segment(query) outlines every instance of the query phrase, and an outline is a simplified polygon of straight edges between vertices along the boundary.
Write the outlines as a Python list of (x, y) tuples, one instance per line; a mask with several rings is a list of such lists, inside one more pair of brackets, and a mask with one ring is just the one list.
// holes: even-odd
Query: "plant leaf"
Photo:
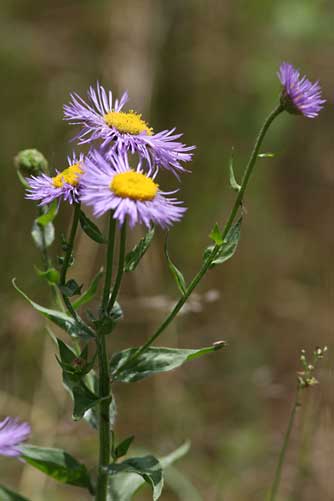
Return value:
[(146, 482), (150, 484), (153, 490), (153, 501), (158, 500), (161, 494), (163, 486), (163, 478), (161, 465), (158, 459), (151, 455), (140, 457), (133, 457), (121, 463), (109, 465), (108, 469), (110, 476), (116, 475), (120, 473), (133, 473), (141, 476)]
[[(41, 250), (44, 248), (44, 242), (45, 239), (45, 246), (48, 247), (53, 243), (55, 236), (55, 232), (53, 224), (49, 223), (44, 226), (42, 226), (35, 220), (33, 224), (31, 234), (37, 248)], [(44, 234), (44, 239), (43, 241), (43, 232)]]
[(130, 272), (134, 270), (137, 266), (149, 247), (154, 236), (155, 230), (153, 226), (146, 234), (143, 238), (141, 238), (137, 245), (128, 253), (125, 259), (124, 270), (126, 272)]
[[(69, 392), (74, 402), (73, 417), (74, 420), (80, 420), (88, 410), (96, 406), (99, 401), (99, 397), (88, 388), (83, 379), (87, 372), (84, 368), (81, 372), (75, 369), (75, 363), (78, 359), (78, 355), (67, 345), (59, 339), (57, 339), (59, 350), (60, 360), (58, 360), (62, 368), (63, 383)], [(92, 366), (89, 362), (88, 367), (91, 371)]]
[(229, 180), (231, 188), (235, 191), (240, 191), (241, 187), (236, 180), (234, 172), (234, 149), (232, 149), (229, 165)]
[(164, 249), (165, 257), (166, 257), (169, 269), (178, 287), (178, 288), (182, 295), (184, 295), (186, 291), (187, 287), (182, 273), (174, 264), (171, 260), (169, 256), (167, 244), (167, 237), (166, 237)]
[(40, 216), (36, 219), (36, 223), (44, 227), (49, 223), (51, 223), (55, 218), (58, 212), (58, 201), (55, 199), (47, 208), (46, 212), (45, 212)]
[(87, 217), (83, 211), (80, 211), (80, 215), (79, 218), (81, 227), (84, 232), (93, 240), (98, 243), (102, 244), (106, 243), (106, 241), (101, 232), (99, 228)]
[(22, 445), (22, 457), (26, 462), (54, 479), (66, 484), (73, 485), (80, 487), (86, 488), (91, 492), (93, 491), (92, 484), (87, 470), (85, 465), (79, 462), (71, 455), (60, 449), (46, 448), (29, 445)]
[(213, 229), (209, 235), (210, 238), (214, 241), (216, 245), (220, 245), (223, 243), (223, 239), (222, 234), (217, 223), (216, 222)]
[(28, 498), (22, 496), (6, 487), (2, 485), (0, 485), (0, 497), (1, 501), (29, 501)]
[(34, 309), (40, 313), (46, 318), (54, 323), (59, 327), (66, 331), (70, 336), (83, 339), (93, 337), (93, 335), (89, 329), (85, 326), (77, 322), (71, 317), (62, 312), (46, 308), (36, 303), (29, 298), (16, 284), (15, 279), (12, 280), (13, 285), (18, 292), (29, 302)]
[(132, 348), (124, 350), (113, 355), (110, 362), (111, 376), (114, 380), (127, 383), (135, 382), (158, 373), (170, 371), (193, 359), (218, 350), (226, 344), (222, 342), (212, 346), (196, 350), (194, 349), (183, 349), (159, 347), (151, 347), (136, 358), (130, 366), (122, 368), (130, 359), (137, 350), (136, 348)]
[[(109, 485), (110, 495), (109, 501), (132, 501), (134, 495), (139, 488), (145, 483), (144, 479), (133, 473), (125, 473), (110, 477)], [(167, 468), (187, 453), (190, 447), (190, 443), (187, 442), (174, 451), (166, 456), (159, 458), (160, 464), (163, 469)]]
[(95, 327), (99, 334), (100, 335), (107, 335), (111, 333), (116, 323), (123, 317), (123, 313), (120, 305), (116, 300), (111, 311), (108, 315), (103, 316), (103, 317), (93, 321)]
[(132, 435), (123, 440), (115, 449), (113, 456), (114, 456), (114, 459), (117, 459), (126, 455), (128, 451), (128, 450), (132, 443), (134, 439), (134, 436)]
[(261, 158), (273, 158), (275, 157), (275, 153), (269, 152), (267, 153), (262, 153), (258, 154), (258, 157)]
[(89, 287), (76, 301), (72, 303), (73, 308), (76, 309), (91, 301), (95, 295), (97, 291), (100, 280), (102, 278), (103, 274), (103, 269), (101, 268), (98, 273), (94, 277), (92, 282)]
[[(232, 226), (226, 237), (224, 242), (220, 246), (220, 248), (210, 266), (210, 268), (218, 264), (221, 264), (230, 259), (234, 254), (237, 248), (238, 243), (240, 238), (242, 217), (240, 218), (236, 224)], [(211, 258), (214, 246), (210, 246), (205, 249), (204, 254), (204, 261)]]
[(81, 294), (81, 290), (83, 285), (79, 286), (79, 284), (73, 279), (69, 279), (65, 285), (59, 287), (62, 293), (67, 297), (71, 297), (75, 295), (79, 295)]
[(59, 271), (52, 267), (45, 271), (43, 271), (35, 267), (37, 273), (39, 277), (44, 278), (47, 280), (50, 285), (54, 285), (59, 283), (60, 275)]

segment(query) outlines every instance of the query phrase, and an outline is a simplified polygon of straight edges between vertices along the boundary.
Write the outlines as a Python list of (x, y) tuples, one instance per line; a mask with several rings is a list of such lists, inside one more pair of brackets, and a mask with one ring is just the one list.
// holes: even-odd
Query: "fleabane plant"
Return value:
[[(195, 358), (213, 353), (225, 346), (224, 341), (217, 341), (211, 346), (194, 349), (161, 347), (154, 344), (175, 318), (198, 284), (210, 269), (229, 260), (234, 255), (240, 238), (245, 191), (256, 163), (265, 134), (272, 123), (283, 111), (311, 118), (317, 116), (324, 103), (318, 84), (312, 84), (289, 64), (283, 62), (278, 75), (283, 87), (277, 105), (267, 118), (259, 133), (240, 182), (236, 178), (232, 160), (230, 164), (230, 183), (237, 196), (224, 225), (215, 224), (209, 235), (211, 242), (204, 251), (199, 271), (188, 283), (170, 258), (166, 243), (165, 258), (179, 292), (179, 297), (172, 309), (143, 345), (128, 348), (116, 354), (112, 348), (113, 336), (124, 315), (119, 298), (124, 273), (134, 272), (152, 242), (155, 226), (167, 231), (181, 221), (186, 210), (179, 194), (181, 177), (189, 174), (189, 167), (195, 147), (180, 142), (181, 134), (174, 129), (157, 132), (137, 111), (126, 110), (127, 92), (118, 100), (99, 84), (89, 89), (86, 101), (76, 93), (71, 93), (70, 102), (64, 106), (64, 118), (76, 127), (74, 139), (78, 147), (68, 158), (63, 170), (51, 171), (45, 158), (36, 150), (24, 150), (17, 155), (15, 162), (28, 199), (36, 203), (37, 216), (33, 225), (32, 236), (41, 253), (43, 268), (38, 270), (39, 276), (47, 281), (52, 291), (52, 304), (38, 305), (13, 282), (17, 290), (49, 323), (49, 333), (53, 323), (57, 328), (57, 334), (51, 333), (64, 384), (73, 401), (73, 420), (85, 419), (96, 432), (99, 452), (94, 473), (89, 473), (85, 465), (62, 449), (48, 449), (23, 443), (30, 433), (29, 424), (6, 418), (0, 425), (0, 454), (18, 457), (59, 481), (86, 489), (97, 501), (130, 499), (144, 482), (151, 485), (154, 501), (160, 497), (163, 486), (163, 468), (186, 453), (188, 446), (184, 445), (165, 458), (158, 458), (150, 454), (138, 457), (130, 455), (133, 436), (121, 439), (116, 435), (115, 402), (112, 389), (114, 383), (130, 383), (174, 369)], [(71, 274), (76, 237), (81, 228), (97, 245), (104, 246), (105, 263), (84, 291)], [(61, 214), (63, 204), (71, 204), (73, 215), (67, 238), (61, 237), (62, 254), (55, 259), (49, 249), (55, 238), (54, 219)], [(133, 249), (128, 249), (127, 234), (139, 225), (143, 227), (144, 235)], [(160, 183), (159, 174), (162, 169), (169, 171), (175, 184), (174, 191), (166, 191)], [(86, 207), (91, 209), (95, 218), (109, 218), (105, 236), (86, 213)], [(59, 337), (59, 328), (69, 335), (68, 340)], [(9, 496), (11, 492), (7, 487), (0, 487)], [(98, 306), (94, 309), (90, 304), (93, 298)], [(79, 151), (84, 146), (88, 152)]]

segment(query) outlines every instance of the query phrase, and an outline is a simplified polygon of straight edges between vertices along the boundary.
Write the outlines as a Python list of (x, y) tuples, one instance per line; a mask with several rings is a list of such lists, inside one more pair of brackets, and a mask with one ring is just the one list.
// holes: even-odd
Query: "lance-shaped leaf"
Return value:
[(187, 287), (182, 273), (174, 264), (170, 258), (168, 251), (168, 238), (166, 237), (164, 248), (164, 251), (165, 255), (168, 265), (170, 271), (182, 295), (184, 295), (186, 291)]
[(134, 457), (124, 461), (123, 463), (109, 465), (108, 469), (110, 476), (125, 473), (135, 474), (141, 476), (144, 480), (146, 482), (150, 484), (153, 490), (153, 501), (158, 500), (161, 494), (163, 486), (163, 477), (161, 465), (158, 459), (151, 455), (140, 457)]
[(236, 180), (236, 178), (234, 172), (234, 149), (232, 149), (232, 152), (230, 157), (229, 168), (229, 180), (231, 188), (235, 191), (240, 191), (241, 187)]
[[(228, 260), (233, 256), (235, 252), (240, 238), (242, 217), (240, 218), (236, 224), (232, 226), (225, 239), (223, 243), (219, 247), (219, 249), (211, 263), (210, 268), (218, 264), (221, 264)], [(204, 254), (204, 261), (206, 261), (212, 257), (212, 254), (215, 248), (214, 246), (210, 246), (205, 249)]]
[(134, 439), (134, 437), (133, 435), (128, 437), (118, 444), (113, 453), (112, 454), (113, 458), (116, 459), (117, 459), (126, 455)]
[[(146, 482), (143, 478), (133, 473), (124, 473), (110, 477), (109, 488), (109, 501), (131, 501), (136, 491)], [(187, 453), (190, 447), (190, 443), (187, 442), (174, 451), (166, 456), (159, 458), (160, 464), (163, 470), (167, 468)]]
[(222, 233), (219, 228), (218, 224), (216, 223), (214, 226), (214, 227), (209, 235), (210, 238), (214, 241), (216, 245), (221, 245), (223, 242), (223, 238)]
[(73, 308), (76, 309), (91, 301), (94, 297), (97, 291), (100, 280), (102, 278), (103, 274), (103, 269), (101, 268), (94, 278), (88, 289), (72, 304)]
[(141, 238), (137, 245), (128, 253), (125, 259), (124, 270), (126, 272), (130, 272), (134, 270), (146, 252), (149, 247), (154, 236), (155, 230), (153, 226), (146, 234), (143, 238)]
[(85, 465), (79, 462), (71, 455), (60, 449), (38, 447), (30, 445), (25, 445), (20, 447), (22, 448), (22, 457), (27, 463), (56, 480), (63, 483), (80, 487), (87, 488), (92, 494), (93, 488), (89, 475)]
[(59, 311), (46, 308), (36, 303), (29, 298), (16, 284), (14, 278), (12, 281), (13, 285), (18, 292), (29, 302), (34, 309), (40, 313), (46, 318), (54, 323), (59, 327), (66, 331), (70, 336), (83, 339), (93, 337), (93, 333), (85, 325), (78, 322), (64, 313)]
[(49, 247), (53, 243), (55, 236), (55, 232), (53, 224), (49, 223), (44, 226), (41, 225), (35, 220), (33, 224), (31, 234), (37, 248), (41, 250), (45, 247)]
[(24, 497), (17, 493), (2, 485), (0, 485), (0, 497), (1, 501), (29, 501), (28, 498)]
[(84, 213), (85, 212), (80, 211), (80, 215), (79, 218), (81, 227), (84, 232), (93, 240), (98, 243), (102, 244), (106, 243), (106, 241), (102, 234), (100, 230)]
[(36, 222), (40, 225), (45, 227), (48, 224), (52, 222), (55, 218), (57, 214), (59, 205), (57, 200), (55, 199), (46, 209), (44, 213), (36, 219)]
[(84, 381), (84, 377), (93, 367), (94, 357), (91, 362), (86, 362), (82, 354), (78, 356), (69, 346), (59, 339), (57, 339), (59, 350), (60, 359), (58, 361), (62, 368), (63, 382), (70, 394), (74, 402), (73, 415), (73, 420), (80, 420), (88, 410), (96, 406), (99, 401), (99, 397), (92, 391), (87, 386)]
[(216, 351), (225, 346), (225, 342), (219, 342), (212, 346), (200, 349), (183, 349), (159, 347), (150, 347), (131, 362), (131, 359), (138, 349), (132, 348), (120, 352), (113, 355), (110, 362), (111, 376), (114, 380), (127, 383), (135, 382), (158, 373), (170, 371), (180, 366), (186, 362), (194, 359), (206, 354)]

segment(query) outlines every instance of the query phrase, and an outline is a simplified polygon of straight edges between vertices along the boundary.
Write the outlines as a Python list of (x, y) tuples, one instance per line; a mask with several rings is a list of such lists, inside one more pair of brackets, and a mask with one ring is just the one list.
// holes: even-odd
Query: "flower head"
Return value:
[(135, 170), (130, 167), (127, 154), (113, 154), (107, 158), (98, 151), (92, 151), (85, 161), (86, 170), (81, 179), (81, 202), (93, 207), (94, 215), (98, 217), (111, 209), (114, 213), (114, 217), (122, 225), (127, 217), (130, 227), (134, 227), (137, 223), (142, 223), (147, 227), (156, 224), (164, 228), (180, 220), (186, 209), (180, 206), (181, 202), (174, 198), (169, 196), (171, 193), (162, 192), (155, 180), (155, 175), (151, 176), (143, 171), (141, 160)]
[(79, 182), (81, 175), (83, 172), (83, 162), (84, 158), (82, 154), (78, 157), (75, 154), (67, 159), (69, 167), (60, 172), (58, 170), (55, 176), (51, 177), (45, 174), (28, 178), (26, 180), (29, 186), (27, 190), (26, 198), (34, 200), (40, 200), (40, 205), (48, 204), (57, 198), (69, 201), (69, 203), (77, 202), (79, 199)]
[(21, 455), (20, 444), (27, 439), (31, 432), (31, 429), (29, 424), (25, 422), (21, 422), (11, 417), (7, 417), (2, 421), (0, 421), (0, 455), (15, 457)]
[(321, 98), (321, 89), (318, 81), (312, 84), (305, 76), (301, 77), (299, 71), (294, 68), (290, 63), (283, 62), (280, 67), (278, 74), (278, 77), (283, 86), (281, 98), (281, 102), (284, 108), (289, 112), (295, 114), (302, 114), (309, 118), (315, 118), (323, 107), (325, 100)]
[(192, 157), (191, 151), (196, 147), (187, 146), (179, 141), (182, 134), (175, 133), (175, 128), (155, 133), (141, 115), (132, 110), (128, 111), (123, 110), (124, 106), (128, 100), (128, 95), (125, 91), (120, 100), (113, 100), (112, 91), (107, 92), (98, 82), (95, 90), (91, 85), (88, 92), (88, 101), (84, 101), (78, 94), (72, 92), (70, 104), (64, 106), (64, 116), (66, 120), (75, 125), (81, 125), (81, 130), (74, 138), (79, 140), (79, 144), (89, 143), (95, 140), (100, 140), (103, 146), (107, 145), (112, 155), (114, 150), (118, 152), (124, 149), (133, 153), (137, 153), (149, 163), (167, 168), (176, 174), (186, 170), (180, 162), (189, 162)]

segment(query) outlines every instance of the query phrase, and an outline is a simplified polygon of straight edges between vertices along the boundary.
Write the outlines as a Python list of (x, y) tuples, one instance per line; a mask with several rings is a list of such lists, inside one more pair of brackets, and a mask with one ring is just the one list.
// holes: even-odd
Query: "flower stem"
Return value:
[(267, 501), (275, 501), (281, 478), (281, 474), (286, 454), (286, 452), (289, 442), (294, 422), (297, 409), (300, 405), (299, 399), (300, 393), (300, 388), (298, 385), (296, 392), (295, 400), (290, 414), (288, 425), (284, 438), (283, 445), (280, 452), (279, 458), (276, 469), (275, 474), (274, 480), (272, 485), (271, 490), (267, 498)]
[(113, 216), (113, 212), (110, 210), (109, 221), (108, 244), (106, 260), (106, 271), (104, 288), (103, 292), (102, 307), (101, 309), (103, 314), (107, 314), (111, 284), (112, 279), (113, 259), (114, 253), (115, 233), (116, 221)]
[[(59, 286), (61, 287), (66, 284), (66, 277), (67, 271), (70, 265), (70, 262), (73, 250), (74, 242), (78, 226), (80, 213), (80, 204), (76, 202), (74, 211), (72, 225), (70, 233), (69, 240), (67, 243), (66, 250), (60, 276)], [(62, 297), (65, 305), (69, 312), (75, 320), (79, 320), (78, 316), (70, 301), (66, 295), (62, 291)]]
[[(173, 320), (210, 267), (220, 249), (220, 245), (215, 245), (210, 257), (203, 263), (202, 267), (189, 284), (185, 292), (162, 323), (154, 334), (134, 353), (132, 357), (117, 370), (116, 374), (125, 368), (131, 366), (132, 362), (148, 349)], [(222, 234), (223, 241), (225, 239), (232, 225), (239, 208), (243, 201), (244, 194), (255, 165), (262, 142), (269, 127), (275, 118), (284, 110), (280, 103), (269, 115), (266, 119), (257, 137), (247, 165), (245, 169), (241, 185), (237, 196)]]
[(99, 463), (97, 484), (96, 493), (96, 501), (106, 501), (107, 497), (108, 475), (107, 467), (108, 467), (110, 460), (111, 443), (110, 442), (110, 417), (109, 410), (111, 401), (109, 371), (109, 365), (106, 344), (106, 340), (104, 335), (98, 335), (96, 338), (98, 355), (99, 371), (99, 397), (104, 399), (99, 403)]
[(125, 221), (121, 229), (120, 240), (120, 247), (119, 256), (118, 269), (115, 281), (110, 300), (108, 306), (108, 311), (111, 311), (117, 298), (121, 284), (123, 274), (124, 270), (124, 265), (126, 246), (126, 223)]

